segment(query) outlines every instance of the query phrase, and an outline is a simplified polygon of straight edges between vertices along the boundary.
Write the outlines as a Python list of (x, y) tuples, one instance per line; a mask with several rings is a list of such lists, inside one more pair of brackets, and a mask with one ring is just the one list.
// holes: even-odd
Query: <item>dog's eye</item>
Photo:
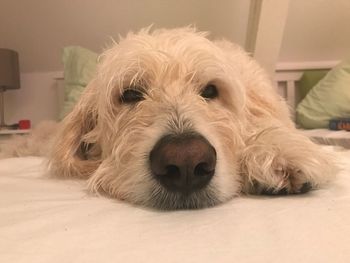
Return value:
[(144, 99), (143, 94), (141, 91), (134, 89), (126, 89), (122, 94), (120, 98), (120, 101), (123, 103), (135, 103), (140, 101)]
[(218, 92), (217, 87), (213, 84), (209, 84), (202, 90), (201, 95), (202, 97), (206, 99), (213, 99), (217, 97), (218, 97)]

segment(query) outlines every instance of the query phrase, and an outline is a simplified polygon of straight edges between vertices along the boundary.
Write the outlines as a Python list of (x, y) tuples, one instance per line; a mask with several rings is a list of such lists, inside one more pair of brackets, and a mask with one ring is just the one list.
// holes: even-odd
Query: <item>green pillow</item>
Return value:
[(328, 72), (324, 78), (318, 82), (316, 86), (311, 90), (297, 107), (296, 112), (296, 119), (298, 124), (302, 127), (307, 129), (320, 128), (327, 128), (329, 124), (329, 120), (333, 118), (341, 118), (350, 117), (350, 59), (344, 61)]
[(62, 58), (64, 66), (64, 101), (63, 106), (60, 113), (60, 119), (62, 119), (71, 111), (78, 100), (80, 96), (84, 89), (95, 74), (98, 56), (97, 54), (87, 49), (77, 46), (71, 46), (63, 48), (63, 56)]
[(303, 74), (298, 84), (299, 98), (299, 102), (303, 100), (311, 89), (326, 75), (329, 70), (306, 70)]

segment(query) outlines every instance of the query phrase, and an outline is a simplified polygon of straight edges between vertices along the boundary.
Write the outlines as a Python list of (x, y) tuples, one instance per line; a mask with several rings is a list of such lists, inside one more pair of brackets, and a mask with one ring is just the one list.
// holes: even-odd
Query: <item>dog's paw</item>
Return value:
[(262, 134), (250, 143), (242, 153), (240, 164), (243, 184), (243, 192), (255, 194), (281, 195), (290, 194), (301, 194), (324, 185), (333, 179), (338, 170), (333, 153), (324, 150), (309, 140), (293, 130), (289, 131), (276, 129)]
[(275, 169), (272, 176), (273, 177), (274, 185), (264, 185), (260, 187), (261, 194), (270, 195), (278, 195), (297, 194), (301, 194), (309, 192), (313, 187), (312, 182), (308, 181), (307, 177), (301, 170), (284, 168)]
[(303, 184), (302, 183), (301, 187), (296, 188), (292, 189), (288, 189), (287, 187), (281, 188), (283, 189), (275, 188), (262, 188), (260, 194), (265, 195), (280, 195), (297, 194), (301, 194), (309, 192), (311, 189), (312, 191), (312, 184), (309, 182), (307, 182)]
[(249, 182), (246, 188), (248, 193), (254, 194), (271, 195), (303, 194), (308, 192), (314, 188), (317, 188), (318, 184), (318, 178), (299, 169), (289, 167), (286, 163), (282, 161), (283, 165), (276, 165), (276, 163), (270, 167), (269, 171), (264, 170), (264, 175), (260, 176), (254, 176), (254, 179)]

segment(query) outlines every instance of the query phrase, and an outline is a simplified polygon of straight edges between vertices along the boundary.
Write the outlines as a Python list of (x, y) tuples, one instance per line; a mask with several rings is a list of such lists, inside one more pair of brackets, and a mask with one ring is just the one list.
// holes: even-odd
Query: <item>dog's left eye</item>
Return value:
[(123, 103), (135, 103), (140, 101), (144, 99), (143, 93), (141, 91), (134, 89), (126, 89), (122, 94), (120, 98), (120, 101)]
[(217, 87), (213, 84), (208, 84), (208, 86), (207, 84), (203, 90), (202, 89), (201, 95), (203, 98), (208, 99), (213, 99), (217, 97), (218, 97), (218, 92)]

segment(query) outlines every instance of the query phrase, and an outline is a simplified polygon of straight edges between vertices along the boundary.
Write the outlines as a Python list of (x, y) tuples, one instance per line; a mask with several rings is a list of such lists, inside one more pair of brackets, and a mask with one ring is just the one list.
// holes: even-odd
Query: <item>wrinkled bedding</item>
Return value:
[(326, 129), (312, 129), (308, 130), (302, 130), (303, 133), (317, 143), (325, 145), (329, 145), (338, 146), (348, 149), (350, 149), (350, 132), (345, 130), (341, 130), (337, 131)]
[(124, 262), (280, 262), (350, 262), (350, 151), (337, 152), (339, 159), (343, 164), (343, 170), (334, 182), (327, 187), (304, 195), (296, 195), (284, 197), (244, 196), (232, 200), (224, 205), (202, 210), (163, 212), (133, 206), (110, 198), (88, 194), (84, 181), (51, 179), (46, 177), (44, 159), (33, 157), (5, 159), (0, 161), (0, 262), (36, 262)]

